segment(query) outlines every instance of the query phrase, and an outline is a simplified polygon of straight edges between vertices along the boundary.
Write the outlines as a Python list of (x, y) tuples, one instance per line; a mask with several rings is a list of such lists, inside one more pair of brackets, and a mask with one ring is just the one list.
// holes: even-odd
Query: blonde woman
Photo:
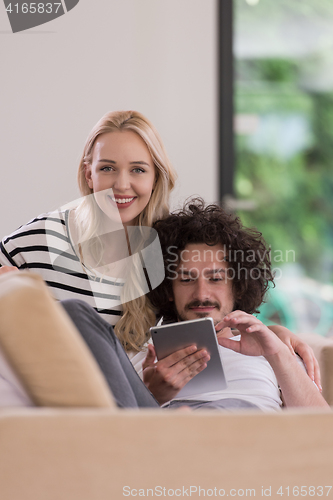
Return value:
[[(139, 256), (131, 259), (128, 250), (128, 227), (133, 226), (151, 227), (154, 221), (169, 214), (169, 195), (175, 183), (175, 175), (158, 132), (146, 117), (135, 111), (116, 111), (104, 115), (91, 131), (86, 141), (78, 172), (78, 183), (83, 197), (78, 203), (51, 213), (40, 215), (2, 240), (0, 251), (0, 272), (6, 272), (8, 267), (31, 270), (40, 274), (50, 287), (56, 299), (61, 300), (74, 298), (83, 300), (92, 306), (109, 323), (114, 326), (117, 334), (126, 350), (138, 351), (148, 338), (149, 327), (154, 324), (155, 317), (149, 302), (138, 286), (135, 300), (128, 300), (130, 289), (135, 288), (135, 267), (140, 267)], [(129, 281), (132, 286), (124, 286), (128, 274), (132, 275)]]

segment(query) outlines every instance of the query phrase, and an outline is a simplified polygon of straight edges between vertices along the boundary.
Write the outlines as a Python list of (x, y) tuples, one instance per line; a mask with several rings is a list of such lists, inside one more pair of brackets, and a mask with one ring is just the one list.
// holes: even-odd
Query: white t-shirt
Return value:
[[(229, 398), (234, 398), (244, 400), (255, 405), (263, 410), (281, 410), (282, 401), (276, 377), (272, 368), (266, 359), (262, 356), (249, 356), (238, 353), (226, 348), (219, 346), (220, 353), (227, 383), (226, 389), (218, 391), (197, 394), (180, 399), (183, 400), (189, 400), (212, 401)], [(142, 379), (142, 363), (146, 355), (147, 349), (133, 356), (131, 360), (134, 367)], [(233, 340), (240, 341), (240, 335), (233, 337)]]

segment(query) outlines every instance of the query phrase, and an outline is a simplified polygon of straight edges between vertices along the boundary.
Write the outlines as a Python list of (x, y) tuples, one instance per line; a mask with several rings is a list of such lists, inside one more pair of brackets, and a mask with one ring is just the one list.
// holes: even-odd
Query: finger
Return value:
[(196, 345), (192, 345), (185, 348), (178, 350), (159, 361), (166, 367), (170, 367), (176, 364), (187, 357), (198, 351), (197, 347)]
[(302, 359), (305, 365), (306, 370), (308, 375), (316, 384), (320, 391), (322, 391), (320, 371), (319, 365), (317, 360), (315, 357), (311, 348), (305, 344), (300, 344), (297, 349), (297, 352)]
[[(206, 350), (197, 350), (197, 347), (195, 352), (186, 356), (179, 358), (177, 362), (174, 362), (175, 357), (174, 354), (160, 360), (155, 364), (156, 374), (160, 379), (172, 384), (175, 378), (183, 371), (188, 367), (197, 361), (203, 358), (208, 354)], [(190, 350), (188, 349), (183, 349), (182, 352)]]
[(223, 318), (223, 322), (228, 326), (241, 324), (244, 323), (249, 322), (249, 324), (253, 324), (255, 322), (260, 323), (260, 321), (252, 315), (249, 314), (242, 311), (234, 311), (233, 312), (228, 314)]
[(316, 358), (314, 358), (314, 381), (321, 393), (323, 390), (321, 383), (321, 377), (319, 364)]
[(215, 329), (217, 337), (220, 335), (229, 336), (233, 335), (233, 333), (230, 327), (226, 325), (223, 321), (221, 321), (215, 325)]
[(143, 361), (142, 368), (145, 369), (148, 367), (150, 367), (154, 366), (156, 356), (154, 347), (150, 344), (149, 343), (147, 354), (145, 360)]
[(174, 393), (171, 398), (189, 381), (196, 375), (201, 371), (206, 368), (207, 364), (206, 358), (203, 357), (194, 361), (190, 365), (184, 366), (182, 360), (177, 364), (171, 367), (167, 367), (163, 366), (161, 362), (158, 362), (155, 367), (155, 382), (160, 388), (164, 386), (164, 393), (167, 388), (169, 395), (170, 393), (170, 389)]
[(178, 389), (182, 388), (187, 382), (206, 367), (210, 357), (206, 350), (202, 349), (197, 351), (191, 355), (181, 359), (177, 363), (170, 367), (163, 366), (162, 362), (158, 362), (156, 366), (157, 374), (167, 383)]
[(198, 350), (194, 353), (178, 361), (174, 366), (177, 370), (179, 374), (180, 373), (185, 370), (186, 370), (190, 371), (195, 369), (195, 367), (199, 364), (205, 363), (209, 361), (210, 357), (209, 353), (205, 349), (201, 349), (199, 350)]
[(242, 314), (238, 314), (229, 319), (224, 318), (224, 321), (232, 326), (232, 325), (237, 326), (238, 329), (249, 332), (262, 331), (267, 328), (258, 319), (251, 315), (246, 313)]
[(232, 350), (236, 352), (240, 352), (241, 347), (240, 342), (228, 338), (220, 337), (222, 338), (218, 338), (218, 343), (223, 347), (225, 347)]
[(216, 337), (218, 338), (222, 336), (230, 338), (231, 337), (234, 335), (238, 335), (239, 334), (238, 330), (231, 330), (231, 328), (230, 327), (226, 327), (220, 330), (221, 331), (216, 332)]
[(181, 389), (184, 385), (185, 385), (193, 378), (207, 367), (207, 363), (209, 359), (205, 358), (201, 358), (195, 362), (185, 368), (184, 370), (179, 373), (178, 379), (178, 383)]
[(226, 315), (223, 319), (224, 322), (227, 318), (229, 320), (235, 318), (236, 318), (240, 316), (253, 316), (243, 311), (239, 310), (234, 310)]
[(259, 319), (254, 316), (243, 311), (234, 311), (222, 319), (226, 322), (230, 322), (238, 327), (240, 326), (247, 331), (252, 331), (250, 332), (258, 331), (263, 328), (268, 329)]
[(313, 355), (311, 350), (304, 344), (300, 344), (302, 345), (297, 346), (297, 352), (302, 359), (304, 364), (305, 364), (306, 370), (309, 376), (313, 381), (314, 377), (314, 368)]
[(290, 342), (287, 342), (285, 345), (287, 346), (290, 352), (293, 356), (296, 356), (296, 353), (293, 347)]
[(148, 344), (148, 352), (152, 354), (151, 355), (155, 358), (154, 359), (156, 358), (156, 353), (155, 348), (152, 344)]
[(224, 321), (221, 321), (215, 325), (215, 330), (217, 333), (221, 331), (225, 328), (226, 328), (226, 323), (225, 325)]
[(251, 324), (248, 326), (247, 327), (248, 323), (245, 323), (244, 328), (245, 326), (246, 332), (251, 333), (260, 332), (264, 333), (265, 332), (270, 332), (266, 326), (262, 323), (261, 322), (257, 323)]

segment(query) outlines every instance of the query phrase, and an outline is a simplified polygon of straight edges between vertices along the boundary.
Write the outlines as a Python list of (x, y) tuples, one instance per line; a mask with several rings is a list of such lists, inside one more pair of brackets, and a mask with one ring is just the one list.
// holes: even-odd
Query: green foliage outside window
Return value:
[(234, 105), (237, 119), (235, 185), (235, 197), (249, 209), (237, 211), (247, 226), (256, 226), (271, 246), (273, 267), (283, 268), (283, 278), (271, 292), (267, 303), (261, 308), (262, 320), (282, 323), (294, 331), (315, 331), (323, 335), (333, 335), (333, 77), (333, 2), (329, 0), (234, 0), (234, 16), (235, 84)]
[(333, 261), (333, 93), (306, 93), (297, 87), (297, 74), (294, 63), (281, 60), (257, 60), (241, 64), (238, 70), (241, 74), (247, 71), (261, 79), (260, 85), (249, 87), (239, 84), (237, 93), (236, 106), (237, 113), (262, 117), (268, 114), (274, 114), (281, 117), (296, 114), (305, 118), (311, 127), (311, 139), (305, 148), (288, 158), (282, 158), (271, 152), (258, 152), (249, 146), (248, 137), (240, 135), (237, 138), (237, 161), (235, 185), (236, 194), (239, 199), (253, 199), (257, 207), (251, 211), (238, 211), (245, 224), (254, 225), (260, 229), (272, 248), (284, 252), (294, 249), (297, 263), (303, 265), (308, 274), (318, 280), (326, 282), (332, 281), (333, 275), (332, 265)]

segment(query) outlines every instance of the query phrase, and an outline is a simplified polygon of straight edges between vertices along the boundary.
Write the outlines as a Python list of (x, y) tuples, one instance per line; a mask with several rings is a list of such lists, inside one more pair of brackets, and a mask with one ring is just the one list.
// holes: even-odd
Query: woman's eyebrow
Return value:
[[(150, 167), (149, 163), (142, 161), (137, 160), (139, 161), (134, 161), (130, 162), (130, 165), (135, 165), (139, 164), (140, 165), (144, 165)], [(107, 159), (99, 159), (98, 162), (102, 162), (111, 163), (115, 165), (117, 162), (113, 160)]]
[(99, 159), (98, 162), (105, 162), (109, 163), (116, 164), (116, 162), (112, 160), (108, 159)]
[(150, 166), (149, 163), (148, 163), (144, 161), (133, 161), (129, 163), (132, 164), (139, 164), (143, 165)]

